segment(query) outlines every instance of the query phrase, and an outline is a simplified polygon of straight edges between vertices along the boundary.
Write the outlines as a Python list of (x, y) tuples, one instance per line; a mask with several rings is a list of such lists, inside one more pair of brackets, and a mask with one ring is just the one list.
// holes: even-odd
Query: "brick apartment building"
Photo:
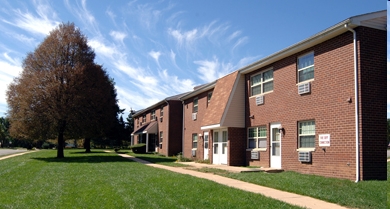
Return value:
[(179, 98), (183, 101), (183, 155), (188, 158), (201, 159), (210, 159), (210, 163), (237, 166), (249, 165), (278, 168), (311, 174), (355, 180), (378, 179), (386, 179), (385, 129), (386, 105), (386, 39), (387, 11), (380, 11), (349, 18), (302, 41), (240, 69), (209, 84), (199, 87)]
[(182, 151), (182, 126), (183, 116), (182, 103), (178, 98), (183, 95), (179, 94), (165, 99), (151, 106), (137, 112), (133, 115), (134, 123), (134, 131), (131, 135), (131, 144), (133, 145), (142, 143), (146, 144), (146, 152), (157, 152), (164, 155), (169, 156), (175, 155)]

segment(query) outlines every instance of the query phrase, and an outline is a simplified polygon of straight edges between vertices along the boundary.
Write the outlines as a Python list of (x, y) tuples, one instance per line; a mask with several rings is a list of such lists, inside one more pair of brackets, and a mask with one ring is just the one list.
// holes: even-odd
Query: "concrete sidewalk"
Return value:
[[(187, 169), (180, 167), (173, 167), (156, 164), (124, 154), (119, 154), (120, 156), (152, 167), (163, 169), (178, 173), (190, 175), (196, 177), (205, 179), (213, 181), (220, 184), (250, 192), (256, 193), (294, 205), (302, 207), (317, 209), (346, 209), (346, 208), (333, 203), (326, 202), (321, 200), (309, 197), (287, 192), (274, 189), (262, 186), (233, 179), (228, 178), (221, 176), (208, 173), (198, 172), (193, 170)], [(238, 170), (236, 168), (243, 169), (248, 169), (250, 168), (236, 167), (232, 169)], [(224, 168), (228, 171), (227, 167), (232, 167), (228, 166)]]

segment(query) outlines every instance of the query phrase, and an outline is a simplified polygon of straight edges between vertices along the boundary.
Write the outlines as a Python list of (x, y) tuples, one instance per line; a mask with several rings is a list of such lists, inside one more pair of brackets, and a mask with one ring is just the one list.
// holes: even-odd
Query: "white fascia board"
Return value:
[(215, 125), (203, 126), (202, 125), (201, 130), (211, 130), (212, 129), (221, 128), (221, 125), (219, 124), (213, 124)]

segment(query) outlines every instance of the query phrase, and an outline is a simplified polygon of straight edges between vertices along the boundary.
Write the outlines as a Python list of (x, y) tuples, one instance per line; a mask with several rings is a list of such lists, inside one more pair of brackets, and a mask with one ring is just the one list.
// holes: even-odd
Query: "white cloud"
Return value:
[(88, 44), (94, 49), (97, 54), (113, 59), (114, 57), (114, 55), (116, 55), (120, 54), (118, 50), (114, 47), (110, 46), (108, 46), (101, 41), (97, 39), (92, 39), (88, 41)]
[(22, 71), (22, 69), (20, 61), (16, 59), (10, 57), (7, 53), (3, 53), (1, 57), (0, 58), (0, 105), (5, 105), (6, 103), (6, 92), (9, 84), (12, 82), (15, 77), (19, 76)]
[(126, 36), (128, 35), (122, 32), (116, 31), (111, 31), (110, 34), (111, 37), (115, 40), (123, 44), (123, 42), (124, 38), (128, 37)]
[(223, 63), (225, 62), (220, 63), (216, 57), (214, 56), (213, 60), (204, 60), (194, 61), (195, 65), (196, 64), (200, 66), (196, 69), (199, 73), (199, 78), (208, 83), (216, 80), (226, 75), (236, 69), (235, 68), (231, 63)]
[(57, 19), (57, 15), (49, 5), (44, 4), (40, 1), (34, 1), (37, 15), (29, 12), (24, 12), (19, 9), (13, 10), (15, 17), (13, 20), (7, 20), (3, 19), (2, 21), (9, 24), (17, 27), (34, 34), (41, 36), (45, 36), (49, 34), (49, 32), (53, 30), (60, 22), (54, 20)]
[(81, 4), (80, 6), (78, 1), (76, 4), (76, 6), (70, 5), (69, 0), (65, 0), (65, 3), (69, 11), (81, 21), (85, 26), (88, 31), (95, 35), (100, 36), (100, 32), (98, 27), (98, 23), (97, 23), (95, 18), (92, 14), (87, 8), (86, 0), (81, 0)]
[(148, 53), (149, 55), (150, 56), (155, 60), (158, 65), (159, 65), (159, 57), (161, 56), (161, 52), (152, 50), (153, 51), (151, 51)]

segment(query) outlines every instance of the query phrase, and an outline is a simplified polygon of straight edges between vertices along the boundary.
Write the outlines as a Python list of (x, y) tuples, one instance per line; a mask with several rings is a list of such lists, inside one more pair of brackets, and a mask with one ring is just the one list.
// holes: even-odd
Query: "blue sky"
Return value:
[[(387, 9), (384, 0), (353, 0), (305, 1), (301, 0), (293, 1), (250, 0), (246, 1), (221, 0), (151, 1), (130, 1), (54, 0), (50, 1), (42, 0), (23, 1), (19, 0), (0, 0), (0, 115), (4, 115), (7, 109), (5, 94), (8, 84), (22, 71), (21, 64), (27, 53), (32, 52), (60, 22), (74, 22), (88, 38), (89, 45), (94, 49), (97, 56), (95, 62), (103, 65), (111, 77), (115, 79), (120, 108), (126, 108), (127, 114), (130, 108), (137, 110), (147, 107), (167, 97), (192, 90), (194, 86), (209, 82), (309, 37), (352, 16)], [(387, 103), (389, 119), (389, 92)], [(387, 70), (389, 74), (389, 50)]]

